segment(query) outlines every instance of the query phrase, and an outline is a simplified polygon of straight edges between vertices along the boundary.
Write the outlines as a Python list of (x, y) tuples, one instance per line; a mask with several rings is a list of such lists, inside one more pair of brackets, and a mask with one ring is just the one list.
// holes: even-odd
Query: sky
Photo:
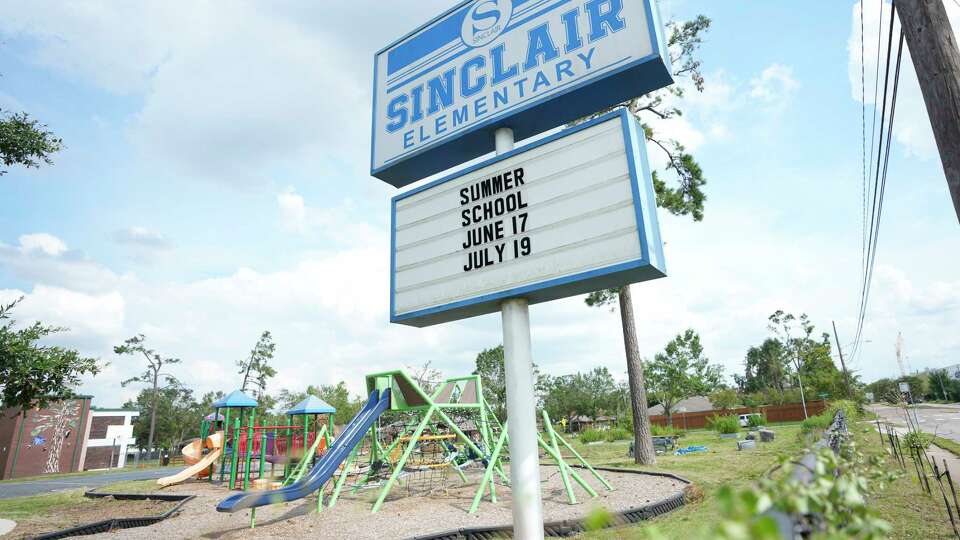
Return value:
[[(30, 170), (12, 168), (0, 180), (0, 302), (25, 297), (14, 313), (20, 324), (38, 320), (71, 328), (55, 341), (105, 361), (106, 369), (81, 385), (98, 406), (119, 406), (139, 390), (119, 383), (143, 370), (141, 359), (113, 354), (112, 347), (141, 332), (161, 355), (183, 359), (169, 370), (198, 395), (211, 390), (233, 391), (241, 382), (234, 363), (247, 355), (262, 331), (271, 330), (278, 346), (268, 392), (343, 381), (359, 394), (365, 373), (430, 363), (448, 376), (468, 374), (479, 351), (501, 343), (500, 315), (494, 314), (422, 329), (389, 324), (389, 199), (398, 191), (368, 175), (372, 53), (453, 5), (450, 0), (319, 2), (135, 2), (37, 0), (29, 3), (0, 2), (0, 110), (27, 111), (65, 140), (52, 165)], [(770, 335), (766, 318), (776, 310), (808, 314), (819, 332), (829, 331), (834, 320), (846, 353), (855, 335), (859, 307), (862, 229), (862, 110), (871, 124), (880, 2), (865, 2), (866, 104), (861, 100), (860, 3), (818, 0), (801, 9), (788, 2), (661, 0), (663, 21), (684, 21), (702, 13), (713, 20), (701, 49), (706, 90), (688, 91), (679, 104), (685, 115), (657, 128), (681, 141), (700, 163), (707, 181), (704, 221), (659, 213), (669, 277), (632, 287), (641, 354), (649, 358), (686, 327), (700, 332), (707, 357), (731, 374), (742, 373), (745, 351)], [(908, 369), (944, 366), (960, 362), (960, 275), (960, 233), (909, 54), (905, 51), (881, 232), (862, 348), (850, 365), (867, 381), (898, 374), (894, 345), (901, 331)], [(585, 306), (582, 296), (531, 306), (533, 355), (541, 370), (556, 376), (605, 365), (620, 380), (626, 377), (619, 313)], [(960, 23), (960, 6), (946, 2), (952, 21)], [(664, 165), (651, 149), (654, 166)]]

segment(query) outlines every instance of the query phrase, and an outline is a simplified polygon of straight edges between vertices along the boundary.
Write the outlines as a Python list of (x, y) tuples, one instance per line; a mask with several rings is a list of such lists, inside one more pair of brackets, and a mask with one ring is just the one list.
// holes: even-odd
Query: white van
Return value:
[(762, 416), (758, 413), (749, 413), (747, 414), (743, 414), (739, 415), (739, 423), (741, 427), (749, 427), (749, 417), (758, 417)]

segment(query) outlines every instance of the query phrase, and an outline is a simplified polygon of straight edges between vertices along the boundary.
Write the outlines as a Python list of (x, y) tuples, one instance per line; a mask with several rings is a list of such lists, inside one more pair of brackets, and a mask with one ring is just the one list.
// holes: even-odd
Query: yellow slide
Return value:
[[(193, 441), (182, 449), (182, 453), (185, 463), (190, 466), (184, 470), (174, 475), (157, 479), (158, 486), (166, 486), (176, 484), (187, 480), (194, 476), (201, 478), (208, 476), (210, 467), (220, 458), (223, 442), (223, 432), (217, 432), (212, 435), (208, 436), (205, 441), (197, 440)], [(202, 455), (203, 447), (210, 449), (209, 453)]]

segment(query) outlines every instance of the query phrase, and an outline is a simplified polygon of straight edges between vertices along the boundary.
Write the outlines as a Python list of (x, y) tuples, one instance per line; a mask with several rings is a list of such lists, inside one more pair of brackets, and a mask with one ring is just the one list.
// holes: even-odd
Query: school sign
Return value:
[(512, 128), (517, 139), (527, 138), (671, 83), (669, 61), (654, 0), (470, 0), (455, 7), (375, 54), (371, 174), (397, 188), (493, 151), (493, 130), (506, 126)]

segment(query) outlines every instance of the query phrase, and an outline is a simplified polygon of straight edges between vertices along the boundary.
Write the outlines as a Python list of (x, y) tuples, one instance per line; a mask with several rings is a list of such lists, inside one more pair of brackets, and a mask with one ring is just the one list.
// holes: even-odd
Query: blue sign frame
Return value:
[[(476, 0), (466, 0), (374, 54), (373, 101), (371, 132), (371, 175), (398, 188), (405, 186), (434, 174), (477, 158), (494, 150), (494, 130), (503, 127), (512, 128), (518, 141), (563, 125), (588, 115), (672, 84), (673, 80), (665, 38), (654, 0), (623, 0), (643, 2), (653, 49), (652, 54), (639, 58), (628, 57), (603, 75), (585, 80), (575, 79), (562, 91), (504, 108), (482, 121), (475, 122), (458, 132), (390, 158), (383, 166), (376, 166), (377, 117), (378, 63), (401, 44), (415, 35), (459, 25), (467, 9)], [(573, 0), (557, 0), (537, 16), (568, 4)], [(517, 6), (531, 0), (511, 0)]]
[[(624, 107), (574, 127), (566, 129), (543, 139), (486, 160), (467, 168), (391, 198), (390, 305), (390, 322), (419, 327), (423, 327), (499, 311), (501, 302), (508, 298), (523, 297), (533, 304), (638, 282), (666, 277), (666, 267), (656, 210), (656, 198), (646, 151), (646, 138), (638, 120)], [(619, 117), (624, 137), (641, 253), (640, 258), (622, 263), (451, 303), (402, 314), (397, 314), (395, 305), (396, 245), (396, 211), (398, 201), (471, 173), (475, 171), (610, 120)]]

